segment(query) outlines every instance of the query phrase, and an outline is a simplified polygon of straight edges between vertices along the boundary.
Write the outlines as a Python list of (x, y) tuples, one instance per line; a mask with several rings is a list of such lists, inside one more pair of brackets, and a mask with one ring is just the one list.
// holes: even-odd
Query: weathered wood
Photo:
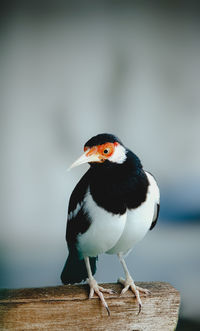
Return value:
[(120, 284), (103, 284), (104, 287), (111, 288), (118, 293), (114, 294), (104, 294), (112, 315), (108, 316), (104, 307), (102, 307), (98, 298), (88, 299), (88, 289), (87, 285), (74, 285), (53, 287), (25, 289), (5, 290), (0, 290), (0, 330), (4, 330), (8, 331), (13, 330), (73, 330), (94, 330), (119, 331), (160, 330), (174, 330), (177, 324), (180, 299), (179, 292), (168, 283), (154, 282), (136, 284), (151, 291), (151, 296), (142, 297), (143, 306), (140, 314), (138, 316), (138, 307), (131, 291), (129, 291), (123, 296), (119, 296), (121, 289)]

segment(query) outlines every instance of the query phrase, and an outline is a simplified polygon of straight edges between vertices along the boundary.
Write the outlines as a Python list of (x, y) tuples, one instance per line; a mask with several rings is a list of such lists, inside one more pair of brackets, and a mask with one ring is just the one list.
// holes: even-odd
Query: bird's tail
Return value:
[[(74, 250), (70, 250), (69, 255), (65, 264), (63, 270), (61, 274), (61, 280), (63, 284), (67, 284), (80, 283), (81, 281), (85, 281), (88, 276), (86, 267), (84, 259), (80, 259), (78, 252), (76, 249), (72, 249)], [(90, 257), (89, 259), (92, 272), (93, 276), (95, 274), (96, 270), (96, 263), (97, 257)]]

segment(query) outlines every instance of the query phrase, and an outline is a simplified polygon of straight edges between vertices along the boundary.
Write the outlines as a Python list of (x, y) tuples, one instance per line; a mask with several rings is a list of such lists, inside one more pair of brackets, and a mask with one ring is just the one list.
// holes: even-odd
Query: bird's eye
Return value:
[(99, 148), (99, 154), (101, 154), (104, 158), (104, 160), (108, 158), (110, 156), (111, 156), (114, 151), (114, 147), (112, 143), (105, 143), (107, 144), (100, 145)]

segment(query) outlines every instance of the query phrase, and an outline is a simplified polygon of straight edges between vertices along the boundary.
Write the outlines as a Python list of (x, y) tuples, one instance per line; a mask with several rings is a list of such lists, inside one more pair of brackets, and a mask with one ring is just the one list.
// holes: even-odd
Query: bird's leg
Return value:
[(150, 291), (146, 289), (136, 286), (128, 270), (127, 266), (123, 257), (119, 252), (118, 256), (124, 270), (126, 279), (124, 280), (123, 278), (119, 278), (118, 281), (119, 282), (123, 285), (124, 285), (124, 289), (121, 291), (121, 295), (123, 294), (130, 288), (135, 295), (137, 301), (139, 306), (139, 310), (138, 314), (140, 313), (142, 305), (139, 292), (143, 293), (147, 295), (150, 294)]
[(92, 275), (90, 264), (89, 257), (86, 257), (84, 258), (88, 275), (88, 277), (87, 281), (90, 287), (89, 299), (91, 299), (94, 295), (95, 292), (99, 297), (103, 305), (106, 309), (108, 313), (108, 315), (110, 315), (110, 311), (107, 304), (105, 300), (102, 292), (108, 293), (113, 295), (114, 291), (110, 289), (105, 289), (102, 287), (98, 285), (96, 281)]

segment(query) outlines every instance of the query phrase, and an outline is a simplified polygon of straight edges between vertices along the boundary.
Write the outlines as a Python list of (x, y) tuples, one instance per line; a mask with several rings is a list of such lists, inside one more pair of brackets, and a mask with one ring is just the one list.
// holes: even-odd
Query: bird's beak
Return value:
[(75, 167), (85, 163), (92, 162), (101, 162), (99, 158), (99, 154), (97, 153), (97, 149), (95, 148), (91, 148), (88, 152), (88, 150), (75, 161), (68, 169), (69, 170), (70, 170)]

